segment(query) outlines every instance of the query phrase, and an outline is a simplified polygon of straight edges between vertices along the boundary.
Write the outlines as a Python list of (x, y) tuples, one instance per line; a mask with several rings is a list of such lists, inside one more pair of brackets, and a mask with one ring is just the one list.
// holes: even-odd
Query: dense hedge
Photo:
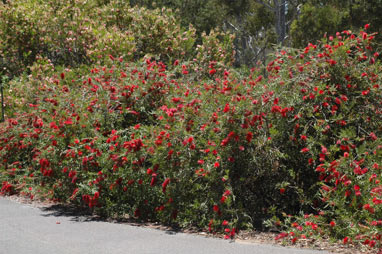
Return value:
[(1, 127), (0, 145), (1, 193), (6, 194), (21, 193), (32, 198), (36, 195), (86, 206), (97, 213), (109, 216), (127, 216), (187, 227), (191, 226), (225, 232), (227, 238), (233, 237), (238, 229), (267, 226), (284, 230), (277, 239), (289, 239), (293, 242), (308, 237), (331, 237), (348, 242), (362, 243), (372, 248), (380, 247), (381, 184), (381, 142), (381, 91), (379, 75), (381, 68), (377, 53), (372, 52), (371, 43), (374, 36), (363, 31), (358, 35), (345, 31), (316, 45), (310, 43), (304, 50), (286, 49), (279, 52), (265, 70), (253, 68), (247, 75), (227, 66), (225, 55), (215, 58), (221, 52), (213, 45), (219, 40), (206, 38), (202, 46), (195, 49), (200, 58), (162, 58), (161, 53), (151, 52), (154, 56), (132, 61), (107, 52), (97, 65), (86, 68), (65, 68), (43, 58), (37, 60), (29, 67), (30, 73), (11, 80), (7, 85), (7, 95), (15, 103), (7, 109), (9, 117)]

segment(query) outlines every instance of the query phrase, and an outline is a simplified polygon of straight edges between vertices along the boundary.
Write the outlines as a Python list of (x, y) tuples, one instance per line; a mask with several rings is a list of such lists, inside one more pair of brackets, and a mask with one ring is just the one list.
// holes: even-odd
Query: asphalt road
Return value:
[(198, 254), (202, 253), (215, 254), (286, 254), (323, 254), (328, 252), (287, 248), (277, 246), (249, 243), (250, 244), (237, 243), (224, 240), (183, 233), (178, 233), (118, 223), (113, 223), (91, 220), (87, 217), (58, 209), (39, 208), (26, 204), (21, 204), (0, 196), (0, 254), (109, 254), (163, 254)]

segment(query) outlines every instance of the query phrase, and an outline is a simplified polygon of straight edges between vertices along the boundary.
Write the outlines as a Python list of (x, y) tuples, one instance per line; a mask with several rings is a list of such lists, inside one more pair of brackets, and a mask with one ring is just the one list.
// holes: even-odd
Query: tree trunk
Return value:
[(274, 0), (275, 23), (275, 25), (277, 36), (277, 43), (279, 44), (283, 44), (284, 41), (286, 36), (286, 0)]

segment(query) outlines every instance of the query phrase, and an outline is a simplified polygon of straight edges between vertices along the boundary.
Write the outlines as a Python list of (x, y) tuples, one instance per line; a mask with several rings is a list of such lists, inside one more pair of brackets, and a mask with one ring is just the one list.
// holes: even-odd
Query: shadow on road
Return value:
[(157, 223), (146, 221), (139, 220), (132, 218), (120, 218), (122, 217), (114, 218), (110, 218), (103, 216), (97, 215), (90, 209), (69, 204), (54, 204), (49, 206), (38, 208), (43, 212), (42, 216), (47, 217), (71, 217), (69, 221), (78, 222), (94, 222), (92, 221), (104, 222), (120, 224), (127, 224), (131, 226), (146, 227), (164, 231), (167, 235), (176, 235), (177, 233), (184, 232), (178, 226), (174, 225), (162, 225)]
[(40, 208), (40, 210), (45, 213), (41, 216), (48, 217), (72, 217), (71, 221), (81, 222), (92, 221), (106, 221), (106, 219), (99, 216), (95, 216), (89, 209), (79, 207), (72, 205), (59, 204), (56, 204)]

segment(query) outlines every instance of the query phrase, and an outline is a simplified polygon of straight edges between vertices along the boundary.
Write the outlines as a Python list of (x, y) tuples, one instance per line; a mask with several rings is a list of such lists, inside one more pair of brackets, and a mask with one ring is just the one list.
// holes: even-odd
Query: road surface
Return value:
[(289, 248), (278, 246), (249, 243), (245, 244), (232, 242), (225, 240), (184, 233), (178, 233), (143, 227), (134, 226), (123, 223), (112, 223), (101, 221), (90, 220), (88, 216), (73, 214), (67, 211), (63, 212), (59, 209), (49, 209), (49, 207), (38, 207), (13, 201), (0, 196), (0, 254), (110, 254), (203, 254), (280, 254), (323, 254), (327, 252), (304, 249)]

